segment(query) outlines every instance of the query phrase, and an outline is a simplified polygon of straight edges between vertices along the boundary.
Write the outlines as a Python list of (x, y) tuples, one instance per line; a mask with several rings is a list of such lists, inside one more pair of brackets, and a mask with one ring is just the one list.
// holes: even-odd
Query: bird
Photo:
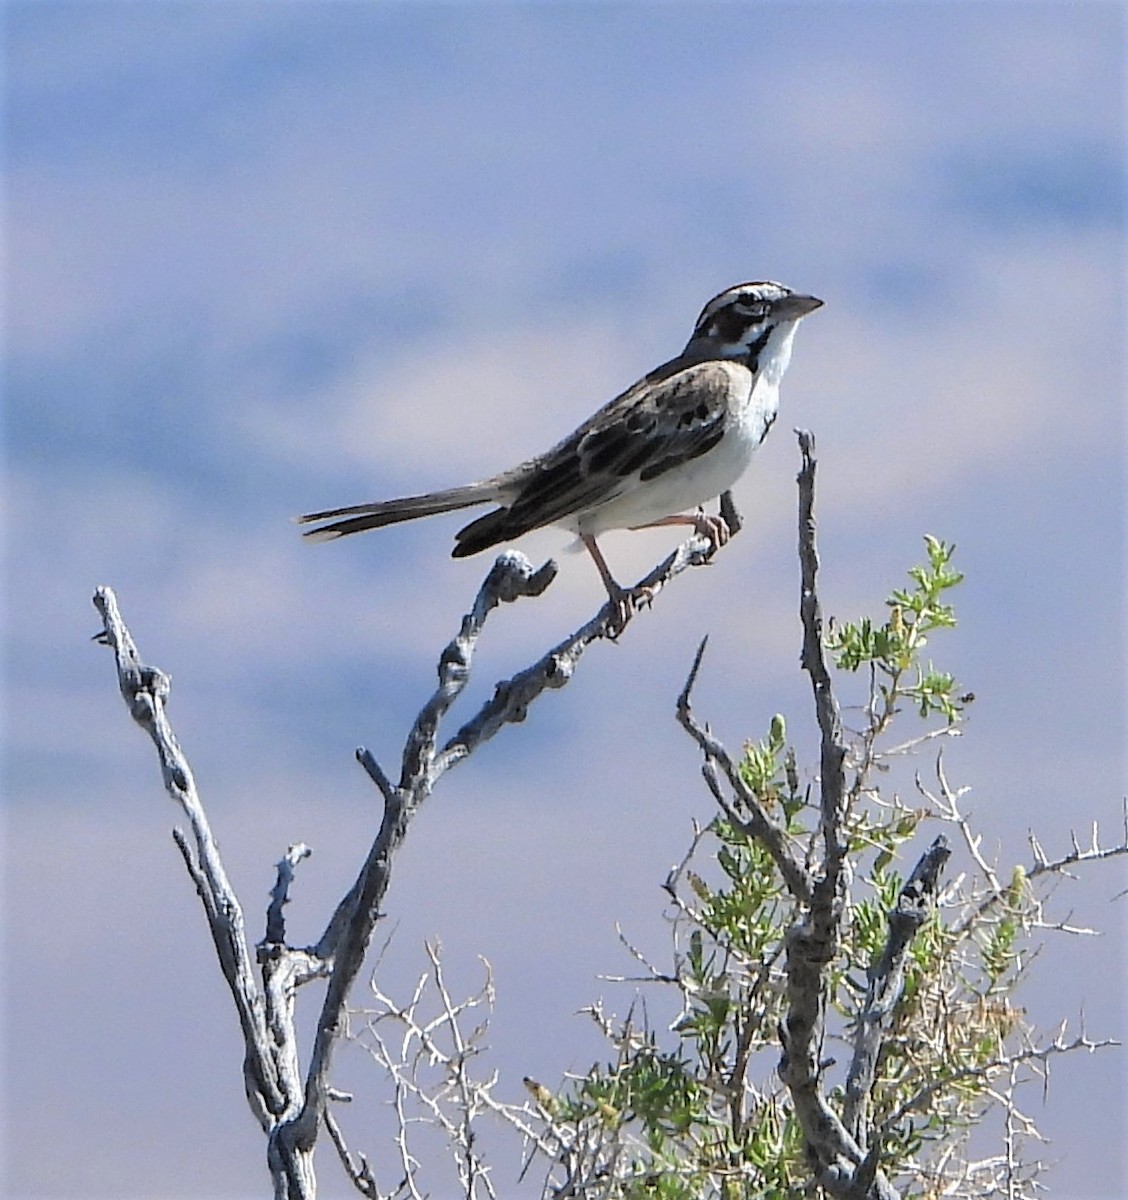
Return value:
[(793, 338), (800, 321), (823, 305), (823, 301), (768, 280), (734, 285), (714, 297), (703, 307), (684, 350), (621, 392), (551, 449), (499, 474), (460, 487), (310, 513), (296, 518), (299, 524), (318, 524), (303, 535), (319, 542), (422, 517), (489, 504), (495, 506), (457, 532), (452, 557), (467, 557), (546, 526), (560, 526), (577, 535), (592, 557), (610, 597), (615, 624), (620, 627), (643, 596), (618, 585), (595, 539), (607, 530), (690, 524), (716, 549), (730, 534), (722, 517), (706, 515), (701, 506), (724, 493), (740, 478), (777, 417), (780, 382), (791, 360)]

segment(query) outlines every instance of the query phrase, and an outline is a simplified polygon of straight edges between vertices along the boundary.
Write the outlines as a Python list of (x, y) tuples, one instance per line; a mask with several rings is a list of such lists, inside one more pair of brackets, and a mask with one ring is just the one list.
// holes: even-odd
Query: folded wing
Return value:
[(732, 377), (727, 366), (713, 360), (678, 369), (667, 363), (605, 406), (574, 433), (538, 461), (528, 462), (500, 479), (514, 494), (511, 503), (472, 522), (456, 534), (455, 558), (470, 555), (543, 526), (559, 523), (618, 497), (629, 490), (710, 451), (724, 435), (730, 412)]

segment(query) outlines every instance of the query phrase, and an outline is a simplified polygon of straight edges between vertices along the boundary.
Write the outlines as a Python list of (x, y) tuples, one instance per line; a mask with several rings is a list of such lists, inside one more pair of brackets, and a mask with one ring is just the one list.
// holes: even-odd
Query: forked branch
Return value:
[[(298, 863), (311, 852), (304, 844), (293, 845), (280, 862), (266, 918), (266, 933), (253, 959), (248, 947), (242, 911), (225, 872), (189, 767), (166, 716), (169, 676), (142, 662), (110, 588), (98, 588), (93, 601), (104, 619), (98, 640), (114, 649), (120, 690), (132, 716), (150, 736), (157, 750), (166, 790), (188, 818), (191, 835), (175, 829), (174, 838), (204, 907), (220, 964), (235, 1003), (245, 1044), (244, 1072), (248, 1102), (268, 1137), (268, 1160), (277, 1200), (304, 1200), (316, 1194), (312, 1155), (320, 1126), (326, 1125), (354, 1186), (367, 1197), (379, 1197), (369, 1160), (349, 1155), (339, 1125), (329, 1114), (331, 1053), (343, 1030), (348, 992), (363, 962), (390, 880), (392, 862), (413, 816), (442, 775), (509, 724), (522, 721), (539, 695), (567, 684), (586, 648), (597, 639), (621, 637), (627, 620), (611, 604), (527, 668), (497, 686), (494, 696), (440, 748), (440, 724), (467, 684), (476, 646), (488, 615), (500, 604), (542, 594), (557, 571), (552, 561), (535, 571), (524, 555), (507, 551), (496, 559), (458, 633), (440, 656), (438, 686), (415, 720), (406, 740), (398, 783), (393, 783), (367, 749), (357, 750), (358, 760), (385, 800), (381, 824), (356, 879), (312, 947), (291, 947), (286, 943), (284, 913)], [(683, 543), (635, 587), (651, 601), (684, 569), (707, 562), (718, 547), (697, 534)], [(306, 1073), (301, 1073), (294, 1014), (297, 988), (312, 979), (329, 977)], [(726, 493), (721, 508), (731, 534), (739, 530), (740, 519)], [(255, 958), (263, 981), (255, 979)]]
[(132, 717), (151, 738), (158, 754), (166, 792), (181, 808), (192, 830), (194, 846), (180, 830), (175, 831), (177, 843), (203, 904), (221, 969), (233, 997), (246, 1048), (245, 1069), (249, 1097), (253, 1089), (257, 1103), (251, 1102), (264, 1126), (284, 1108), (277, 1061), (268, 1036), (263, 999), (258, 989), (247, 944), (241, 907), (228, 879), (195, 784), (193, 773), (167, 718), (166, 708), (171, 682), (165, 673), (142, 662), (132, 637), (121, 616), (113, 591), (104, 587), (97, 589), (93, 601), (103, 620), (103, 630), (96, 639), (114, 651), (119, 689)]
[(941, 874), (951, 852), (946, 836), (938, 835), (900, 891), (896, 905), (889, 915), (889, 931), (881, 956), (869, 969), (866, 996), (857, 1018), (853, 1056), (846, 1081), (844, 1119), (848, 1130), (871, 1162), (876, 1163), (876, 1156), (868, 1146), (866, 1105), (874, 1084), (882, 1037), (895, 1005), (903, 992), (905, 960), (910, 944), (934, 907)]
[[(897, 1192), (867, 1156), (862, 1128), (851, 1130), (828, 1100), (823, 1084), (822, 1049), (831, 966), (839, 954), (846, 906), (848, 793), (845, 776), (846, 746), (824, 646), (821, 608), (817, 590), (818, 558), (814, 509), (816, 464), (813, 436), (797, 430), (802, 463), (798, 478), (801, 585), (802, 666), (810, 678), (821, 745), (819, 791), (819, 862), (809, 866), (794, 849), (783, 821), (761, 803), (722, 744), (692, 716), (689, 700), (705, 648), (702, 643), (678, 703), (678, 720), (696, 741), (704, 756), (703, 775), (729, 822), (768, 850), (800, 914), (785, 936), (786, 1009), (780, 1032), (782, 1051), (779, 1072), (788, 1092), (805, 1141), (806, 1155), (817, 1181), (831, 1195), (860, 1200), (896, 1200)], [(733, 799), (726, 797), (718, 775), (727, 780)], [(894, 975), (897, 959), (891, 959), (886, 974)]]

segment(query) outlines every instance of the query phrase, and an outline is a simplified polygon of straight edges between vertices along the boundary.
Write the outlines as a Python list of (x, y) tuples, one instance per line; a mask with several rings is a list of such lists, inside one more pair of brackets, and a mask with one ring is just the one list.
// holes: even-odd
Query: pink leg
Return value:
[[(580, 538), (591, 556), (607, 589), (613, 609), (611, 635), (613, 639), (621, 633), (634, 611), (641, 605), (647, 605), (654, 599), (650, 589), (640, 588), (629, 591), (620, 586), (612, 575), (609, 567), (593, 536), (588, 534), (580, 534)], [(690, 526), (710, 543), (709, 556), (731, 539), (732, 531), (723, 516), (706, 514), (702, 508), (693, 514), (675, 514), (632, 528), (639, 529), (667, 526)]]
[(621, 633), (634, 610), (634, 603), (630, 592), (621, 587), (614, 578), (593, 536), (586, 534), (580, 534), (581, 539), (592, 558), (607, 589), (614, 612), (611, 625), (611, 637), (616, 637)]
[(676, 514), (633, 528), (640, 529), (664, 526), (683, 525), (692, 526), (698, 534), (709, 541), (712, 548), (711, 553), (724, 545), (730, 540), (732, 533), (725, 519), (720, 515), (706, 514), (701, 508), (694, 514)]

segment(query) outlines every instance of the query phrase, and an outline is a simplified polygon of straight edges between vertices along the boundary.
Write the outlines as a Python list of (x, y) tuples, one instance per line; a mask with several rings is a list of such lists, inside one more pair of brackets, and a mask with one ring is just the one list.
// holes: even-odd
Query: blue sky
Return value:
[[(397, 930), (388, 971), (405, 986), (424, 965), (422, 938), (441, 936), (455, 982), (474, 987), (478, 952), (494, 963), (501, 1000), (492, 1044), (502, 1071), (552, 1080), (599, 1053), (575, 1010), (606, 990), (595, 974), (627, 972), (614, 924), (659, 955), (665, 945), (658, 885), (711, 803), (671, 710), (699, 636), (712, 634), (698, 705), (733, 748), (783, 710), (801, 745), (811, 745), (809, 703), (797, 666), (793, 424), (818, 435), (825, 607), (843, 617), (876, 609), (932, 532), (959, 543), (961, 627), (935, 649), (979, 697), (947, 766), (1004, 863), (1024, 856), (1031, 827), (1051, 853), (1096, 818), (1114, 839), (1124, 787), (1124, 10), (1116, 4), (12, 4), (7, 11), (7, 913), (9, 1114), (7, 1194), (37, 1198), (261, 1195), (263, 1150), (242, 1098), (234, 1023), (168, 829), (174, 821), (147, 744), (127, 725), (88, 599), (96, 584), (113, 584), (144, 654), (174, 675), (173, 714), (255, 932), (276, 860), (292, 840), (314, 846), (289, 913), (293, 937), (312, 937), (353, 872), (377, 802), (350, 755), (362, 743), (390, 763), (488, 563), (448, 558), (456, 519), (438, 519), (331, 546), (304, 547), (286, 518), (297, 512), (466, 481), (543, 450), (610, 396), (681, 347), (704, 300), (743, 278), (775, 278), (827, 300), (800, 332), (777, 426), (738, 493), (749, 527), (711, 569), (687, 576), (615, 646), (593, 652), (575, 683), (445, 781), (411, 832), (387, 907)], [(1023, 1002), (1044, 1021), (1084, 1010), (1090, 1033), (1128, 1037), (1122, 998), (1123, 870), (1092, 873), (1059, 904), (1111, 937), (1048, 946)], [(1059, 1199), (1118, 1195), (1126, 1166), (1109, 1153), (1125, 1124), (1122, 1059), (1113, 1054), (1062, 1063), (1044, 1108)], [(482, 652), (475, 697), (589, 616), (601, 593), (591, 564), (571, 554), (543, 601), (496, 617)], [(670, 544), (657, 534), (609, 536), (604, 549), (622, 578), (644, 571)], [(567, 538), (550, 532), (527, 539), (532, 557), (559, 553)], [(326, 1158), (325, 1195), (345, 1194)]]

